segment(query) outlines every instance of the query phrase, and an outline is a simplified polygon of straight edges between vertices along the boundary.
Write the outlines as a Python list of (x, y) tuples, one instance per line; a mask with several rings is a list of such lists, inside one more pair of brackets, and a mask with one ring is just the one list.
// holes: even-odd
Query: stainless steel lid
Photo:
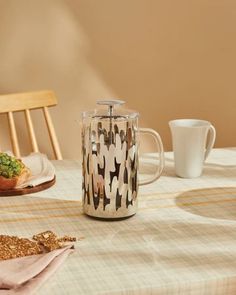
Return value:
[(139, 116), (139, 113), (135, 111), (126, 109), (121, 107), (126, 102), (122, 100), (113, 99), (109, 99), (111, 100), (99, 100), (98, 99), (97, 104), (101, 107), (92, 111), (86, 111), (82, 113), (82, 117), (85, 118), (97, 118), (101, 119), (105, 118), (122, 119), (134, 119)]

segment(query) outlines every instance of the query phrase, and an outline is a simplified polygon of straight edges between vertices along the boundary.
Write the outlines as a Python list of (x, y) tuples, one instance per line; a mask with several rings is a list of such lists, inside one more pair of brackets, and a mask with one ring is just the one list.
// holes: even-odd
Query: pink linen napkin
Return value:
[(37, 153), (31, 153), (30, 155), (21, 158), (22, 162), (31, 170), (31, 174), (32, 174), (29, 179), (20, 185), (15, 188), (23, 188), (29, 186), (35, 186), (44, 183), (53, 179), (55, 175), (55, 169), (52, 163), (50, 162), (45, 154)]
[(11, 295), (15, 294), (22, 295), (31, 295), (54, 273), (67, 257), (70, 253), (74, 251), (72, 246), (70, 245), (47, 253), (23, 257), (13, 259), (5, 260), (0, 261), (0, 295)]

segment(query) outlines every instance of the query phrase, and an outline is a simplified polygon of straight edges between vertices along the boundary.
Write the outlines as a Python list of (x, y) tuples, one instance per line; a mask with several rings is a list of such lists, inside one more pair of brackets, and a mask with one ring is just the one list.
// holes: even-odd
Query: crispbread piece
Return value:
[(16, 236), (0, 235), (0, 260), (4, 260), (13, 258), (22, 257), (26, 256), (39, 254), (52, 251), (61, 248), (65, 246), (64, 242), (71, 242), (76, 241), (76, 237), (71, 237), (66, 235), (62, 238), (58, 238), (56, 234), (51, 231), (46, 231), (41, 233), (40, 233), (33, 236), (34, 241), (24, 238), (20, 238)]
[(28, 239), (23, 238), (19, 238), (15, 236), (0, 235), (0, 260), (4, 260), (14, 258), (26, 256), (39, 254), (43, 252), (42, 248), (40, 246), (37, 242), (31, 241)]
[(33, 236), (33, 239), (37, 241), (42, 245), (44, 246), (46, 250), (50, 252), (51, 251), (61, 248), (62, 246), (59, 242), (57, 238), (56, 234), (51, 231), (47, 231), (43, 232)]
[(51, 231), (47, 231), (40, 233), (33, 236), (33, 239), (41, 243), (42, 242), (44, 242), (50, 240), (56, 240), (57, 238), (56, 234)]
[(71, 237), (66, 235), (64, 236), (63, 237), (58, 239), (59, 242), (72, 242), (76, 241), (76, 238), (75, 237)]
[(46, 248), (47, 252), (48, 250), (49, 252), (63, 247), (65, 242), (71, 242), (76, 241), (76, 239), (75, 237), (71, 237), (67, 235), (61, 238), (58, 238), (55, 233), (54, 233), (51, 231), (47, 231), (43, 232), (33, 236), (33, 239), (37, 241)]

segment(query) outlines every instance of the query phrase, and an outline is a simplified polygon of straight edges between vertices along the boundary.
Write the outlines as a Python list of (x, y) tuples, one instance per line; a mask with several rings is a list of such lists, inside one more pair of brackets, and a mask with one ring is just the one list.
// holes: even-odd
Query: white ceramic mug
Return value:
[(199, 177), (202, 173), (203, 168), (203, 164), (205, 160), (209, 154), (213, 146), (215, 141), (216, 133), (215, 129), (210, 122), (204, 120), (194, 119), (177, 119), (169, 122), (169, 124), (172, 136), (172, 140), (174, 155), (175, 169), (176, 175), (185, 178), (192, 178)]

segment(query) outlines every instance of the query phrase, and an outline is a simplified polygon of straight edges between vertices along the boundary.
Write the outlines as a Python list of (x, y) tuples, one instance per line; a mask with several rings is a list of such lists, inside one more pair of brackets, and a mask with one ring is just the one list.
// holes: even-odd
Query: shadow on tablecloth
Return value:
[(232, 220), (236, 220), (236, 187), (215, 187), (213, 188), (199, 189), (187, 191), (178, 195), (175, 200), (177, 206), (186, 211), (193, 214), (212, 218)]

